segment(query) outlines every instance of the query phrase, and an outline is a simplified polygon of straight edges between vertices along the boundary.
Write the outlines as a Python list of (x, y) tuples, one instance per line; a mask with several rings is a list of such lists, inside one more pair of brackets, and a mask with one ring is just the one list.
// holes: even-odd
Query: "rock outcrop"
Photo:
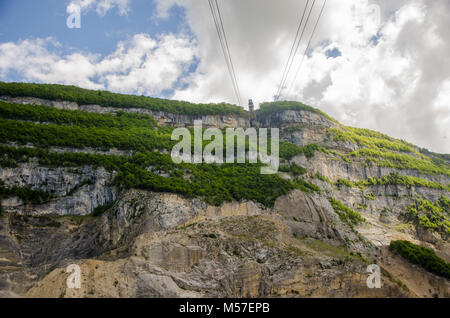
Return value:
[[(271, 209), (250, 201), (224, 203), (220, 206), (213, 206), (198, 198), (188, 199), (179, 195), (138, 190), (123, 190), (113, 184), (115, 173), (100, 167), (87, 166), (71, 167), (45, 167), (34, 160), (11, 167), (0, 168), (0, 179), (6, 188), (23, 187), (52, 194), (48, 202), (33, 205), (16, 197), (4, 198), (1, 203), (4, 213), (0, 215), (0, 296), (13, 297), (317, 297), (449, 297), (449, 281), (405, 263), (386, 249), (391, 240), (404, 239), (432, 248), (447, 262), (450, 258), (448, 236), (427, 232), (405, 220), (403, 213), (419, 197), (435, 202), (444, 196), (450, 197), (446, 189), (398, 185), (367, 186), (363, 189), (333, 185), (339, 179), (354, 181), (382, 177), (392, 173), (416, 177), (446, 185), (450, 185), (450, 176), (443, 174), (425, 174), (417, 171), (372, 165), (356, 160), (350, 162), (338, 159), (330, 153), (317, 152), (312, 159), (300, 154), (289, 161), (307, 169), (306, 179), (319, 187), (322, 191), (312, 194), (296, 190), (278, 198)], [(328, 129), (343, 129), (338, 123), (316, 112), (286, 110), (266, 116), (258, 114), (251, 124), (257, 127), (279, 127), (283, 139), (300, 146), (314, 144), (347, 152), (358, 150), (360, 145), (347, 141), (335, 141), (330, 138)], [(29, 97), (4, 97), (0, 100), (21, 104), (44, 105), (64, 109), (101, 113), (131, 112), (152, 115), (160, 125), (191, 127), (200, 118), (206, 127), (250, 127), (250, 119), (236, 116), (189, 116), (139, 109), (124, 109), (46, 100)], [(343, 221), (330, 204), (330, 197), (338, 199), (346, 206), (358, 211), (366, 221), (354, 226)], [(383, 268), (382, 289), (367, 289), (367, 265), (375, 262)], [(71, 264), (79, 264), (82, 275), (82, 289), (68, 289), (66, 267)], [(77, 152), (131, 156), (132, 152), (112, 150), (49, 148), (50, 152)], [(99, 216), (92, 215), (95, 210), (107, 206), (107, 211)], [(317, 172), (323, 176), (321, 180), (313, 177)], [(423, 283), (423, 287), (416, 281), (418, 276)], [(285, 179), (291, 176), (280, 173)]]

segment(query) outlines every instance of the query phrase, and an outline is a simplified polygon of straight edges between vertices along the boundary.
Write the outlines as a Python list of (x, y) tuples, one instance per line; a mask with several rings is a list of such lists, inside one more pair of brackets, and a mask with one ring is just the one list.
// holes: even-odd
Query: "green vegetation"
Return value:
[[(240, 107), (222, 104), (218, 105), (195, 104), (144, 97), (115, 94), (109, 92), (86, 90), (71, 86), (10, 83), (0, 82), (0, 95), (16, 97), (28, 96), (50, 100), (67, 100), (83, 105), (94, 104), (107, 107), (118, 108), (118, 114), (99, 114), (80, 111), (62, 110), (46, 106), (17, 105), (0, 101), (0, 143), (16, 142), (20, 147), (0, 146), (0, 167), (13, 167), (37, 157), (40, 165), (55, 167), (79, 167), (85, 165), (104, 168), (111, 172), (116, 172), (114, 184), (124, 189), (135, 188), (175, 193), (188, 197), (203, 197), (208, 203), (217, 204), (234, 200), (251, 200), (271, 207), (278, 197), (296, 188), (309, 193), (320, 192), (320, 188), (300, 178), (307, 173), (306, 169), (294, 164), (283, 166), (279, 170), (289, 173), (295, 178), (291, 181), (283, 179), (277, 175), (260, 175), (261, 164), (247, 164), (199, 165), (187, 164), (175, 165), (169, 155), (157, 151), (170, 151), (176, 142), (171, 140), (172, 127), (158, 127), (152, 116), (123, 112), (119, 108), (141, 108), (149, 110), (191, 115), (246, 115)], [(432, 173), (449, 173), (450, 169), (440, 157), (430, 159), (419, 153), (409, 144), (372, 131), (344, 127), (344, 132), (336, 129), (329, 132), (337, 139), (350, 140), (365, 148), (348, 156), (341, 155), (344, 161), (360, 155), (369, 160), (379, 160), (381, 164), (400, 165), (409, 169), (413, 167)], [(447, 189), (449, 187), (418, 178), (393, 175), (382, 178), (353, 182), (342, 180), (337, 185), (362, 186), (377, 184), (400, 184)], [(312, 159), (317, 151), (333, 153), (315, 144), (302, 147), (281, 140), (280, 145), (280, 158), (289, 160), (300, 154)], [(263, 103), (257, 114), (269, 114), (282, 110), (303, 110), (313, 112), (334, 120), (321, 111), (297, 102)], [(51, 146), (81, 149), (88, 147), (106, 151), (114, 148), (131, 152), (130, 156), (101, 155), (77, 153), (53, 153), (49, 150)], [(7, 189), (2, 187), (2, 196), (17, 194), (27, 202), (42, 203), (51, 198), (49, 194), (19, 188)], [(351, 224), (356, 224), (363, 219), (359, 214), (343, 206), (340, 202), (336, 201), (333, 206), (342, 219)], [(316, 174), (315, 178), (331, 183), (326, 177)], [(102, 214), (103, 210), (99, 209), (95, 214)], [(28, 144), (35, 147), (21, 147)]]
[(353, 182), (349, 180), (339, 179), (336, 183), (337, 186), (342, 186), (364, 188), (369, 186), (392, 185), (402, 185), (408, 188), (415, 187), (424, 187), (428, 188), (445, 190), (450, 191), (450, 186), (446, 186), (442, 184), (424, 179), (422, 178), (404, 175), (401, 175), (397, 173), (391, 173), (391, 174), (378, 178), (369, 178), (366, 180), (361, 180)]
[(333, 138), (334, 140), (343, 141), (350, 141), (355, 144), (368, 148), (375, 149), (388, 149), (393, 151), (397, 151), (409, 153), (414, 153), (415, 151), (412, 145), (403, 141), (397, 140), (386, 135), (373, 131), (367, 129), (363, 129), (348, 127), (344, 127), (344, 130), (334, 129), (329, 129), (328, 132)]
[(97, 167), (103, 167), (109, 171), (118, 171), (122, 165), (129, 161), (128, 157), (109, 155), (86, 154), (82, 153), (57, 153), (51, 152), (47, 149), (31, 148), (24, 147), (22, 148), (11, 147), (0, 145), (0, 152), (3, 156), (0, 156), (0, 166), (6, 168), (6, 167), (13, 168), (17, 166), (20, 163), (28, 162), (31, 158), (36, 158), (39, 160), (39, 164), (50, 167), (74, 167), (86, 165)]
[[(236, 200), (252, 200), (271, 207), (279, 196), (284, 195), (296, 188), (300, 188), (306, 184), (299, 184), (283, 179), (277, 175), (260, 175), (261, 164), (226, 164), (220, 165), (196, 164), (174, 164), (169, 155), (154, 152), (138, 153), (130, 157), (126, 157), (111, 155), (99, 155), (76, 153), (52, 153), (45, 149), (23, 148), (0, 146), (3, 155), (0, 161), (1, 166), (14, 166), (21, 162), (26, 162), (31, 158), (38, 158), (40, 164), (46, 166), (69, 167), (76, 167), (84, 165), (101, 166), (110, 171), (118, 171), (114, 183), (124, 189), (135, 188), (160, 192), (169, 192), (176, 193), (189, 197), (203, 197), (207, 202), (219, 205), (224, 202)], [(162, 177), (160, 173), (167, 173), (169, 177)]]
[(3, 181), (0, 180), (0, 200), (6, 198), (15, 197), (19, 197), (23, 201), (28, 204), (40, 204), (45, 203), (51, 200), (53, 196), (51, 193), (41, 191), (37, 191), (33, 190), (28, 187), (20, 187), (14, 186), (13, 188), (9, 189), (5, 187)]
[(43, 123), (54, 123), (60, 125), (71, 125), (89, 128), (91, 127), (102, 128), (118, 128), (122, 129), (136, 127), (140, 127), (151, 128), (156, 127), (156, 122), (152, 116), (135, 113), (131, 113), (120, 111), (116, 114), (99, 114), (81, 111), (63, 110), (48, 106), (32, 105), (26, 105), (6, 103), (0, 101), (0, 117), (5, 119), (20, 120), (25, 120)]
[(279, 171), (289, 173), (293, 175), (294, 176), (298, 176), (303, 175), (307, 173), (307, 169), (306, 169), (303, 167), (299, 166), (294, 163), (288, 166), (281, 166), (279, 167)]
[(330, 245), (320, 240), (312, 238), (302, 238), (301, 240), (303, 244), (304, 244), (308, 247), (320, 253), (331, 257), (342, 258), (350, 257), (352, 255), (342, 248)]
[(143, 96), (117, 94), (105, 91), (97, 91), (84, 89), (73, 86), (41, 84), (14, 83), (0, 82), (0, 96), (23, 97), (23, 96), (40, 98), (50, 100), (55, 100), (75, 102), (80, 105), (98, 105), (106, 107), (123, 108), (141, 108), (156, 111), (162, 111), (175, 114), (196, 115), (244, 115), (245, 111), (240, 107), (223, 103), (224, 104), (197, 104), (181, 101), (174, 101)]
[(412, 263), (419, 265), (428, 271), (437, 275), (450, 279), (450, 263), (448, 263), (444, 260), (438, 257), (435, 252), (431, 249), (425, 247), (419, 246), (407, 241), (392, 241), (390, 244), (390, 250), (400, 255)]
[(336, 186), (340, 187), (344, 186), (351, 187), (355, 187), (355, 183), (349, 180), (343, 179), (338, 179), (335, 184)]
[[(97, 114), (79, 111), (61, 110), (45, 106), (39, 106), (19, 105), (0, 102), (0, 115), (4, 118), (0, 118), (0, 143), (17, 142), (22, 145), (29, 143), (39, 148), (47, 148), (51, 146), (81, 149), (88, 147), (106, 150), (113, 148), (124, 150), (144, 152), (158, 150), (171, 150), (176, 142), (171, 140), (172, 127), (159, 127), (155, 130), (156, 123), (151, 116), (121, 112), (116, 115), (110, 114)], [(280, 143), (280, 157), (287, 160), (294, 156), (302, 154), (310, 158), (321, 148), (315, 144), (302, 147), (284, 141)], [(45, 125), (34, 123), (35, 122), (47, 123)], [(203, 141), (205, 146), (210, 141)], [(249, 146), (247, 138), (247, 151)], [(269, 151), (271, 144), (269, 139)]]
[(333, 182), (328, 178), (324, 176), (319, 172), (317, 172), (313, 177), (324, 182), (326, 182), (330, 184), (333, 184)]
[(439, 202), (434, 203), (430, 201), (421, 199), (417, 200), (414, 204), (408, 207), (407, 217), (409, 217), (413, 222), (422, 226), (429, 231), (434, 232), (439, 232), (450, 236), (450, 220), (449, 222), (450, 210), (448, 203), (449, 199), (445, 197), (442, 197)]
[(440, 202), (439, 202), (442, 207), (442, 208), (446, 209), (447, 213), (447, 215), (450, 210), (450, 199), (444, 196), (442, 198), (441, 196)]
[(444, 174), (450, 176), (450, 165), (439, 157), (429, 157), (420, 152), (416, 151), (413, 145), (404, 141), (395, 139), (383, 134), (370, 130), (347, 127), (343, 127), (343, 130), (337, 129), (327, 129), (331, 138), (337, 141), (349, 141), (361, 147), (361, 149), (351, 152), (349, 155), (337, 154), (342, 159), (346, 161), (351, 161), (357, 159), (364, 158), (367, 164), (374, 164), (384, 167), (390, 167), (398, 169), (411, 169), (426, 174)]
[(427, 156), (431, 157), (436, 160), (436, 163), (440, 163), (447, 162), (447, 164), (450, 163), (450, 154), (440, 154), (432, 152), (427, 149), (423, 148), (422, 147), (419, 151), (423, 154)]
[(319, 193), (321, 192), (321, 189), (317, 186), (304, 180), (300, 178), (296, 178), (294, 181), (295, 188), (302, 190), (303, 192), (310, 193), (316, 192)]
[(35, 147), (47, 148), (51, 146), (70, 147), (81, 149), (86, 147), (90, 147), (108, 150), (114, 147), (123, 150), (151, 151), (157, 149), (171, 149), (175, 143), (170, 140), (170, 135), (161, 134), (151, 129), (135, 127), (127, 130), (123, 130), (116, 128), (102, 128), (92, 127), (88, 128), (75, 126), (53, 125), (43, 125), (26, 122), (0, 119), (0, 143), (7, 143), (12, 141), (16, 141), (23, 145), (31, 142)]
[(318, 151), (322, 150), (322, 147), (321, 147), (316, 144), (311, 144), (304, 147), (299, 146), (292, 143), (287, 142), (283, 141), (280, 140), (280, 157), (289, 160), (296, 156), (301, 155), (305, 155), (308, 159), (314, 157), (316, 151)]
[[(53, 153), (45, 149), (29, 148), (20, 148), (0, 146), (0, 150), (3, 155), (0, 159), (0, 166), (5, 167), (13, 167), (22, 162), (27, 162), (32, 158), (38, 158), (40, 164), (45, 166), (60, 167), (76, 167), (86, 165), (97, 167), (101, 166), (108, 170), (117, 172), (114, 183), (124, 189), (135, 188), (160, 192), (169, 192), (176, 193), (189, 197), (201, 197), (210, 203), (219, 205), (228, 201), (252, 200), (271, 207), (279, 196), (284, 195), (297, 188), (306, 192), (321, 191), (316, 186), (298, 178), (293, 181), (285, 180), (277, 175), (260, 175), (261, 164), (224, 164), (220, 165), (212, 164), (174, 164), (169, 155), (154, 152), (138, 153), (129, 157), (110, 155), (103, 155), (76, 153)], [(302, 172), (301, 167), (292, 166), (293, 172)], [(161, 176), (166, 173), (168, 177)]]
[(347, 207), (340, 201), (333, 199), (335, 198), (330, 198), (330, 202), (334, 210), (339, 216), (341, 220), (342, 221), (353, 227), (353, 226), (365, 221), (365, 220), (358, 212), (354, 211)]
[(444, 164), (438, 165), (431, 159), (425, 157), (421, 159), (415, 157), (404, 153), (394, 153), (392, 152), (365, 148), (351, 153), (348, 158), (365, 158), (368, 164), (374, 163), (382, 167), (389, 167), (399, 169), (409, 169), (417, 171), (424, 174), (444, 174), (450, 176), (450, 169), (448, 165)]
[(112, 208), (112, 206), (115, 204), (113, 203), (109, 204), (96, 207), (93, 212), (91, 216), (98, 217), (102, 215), (107, 211)]

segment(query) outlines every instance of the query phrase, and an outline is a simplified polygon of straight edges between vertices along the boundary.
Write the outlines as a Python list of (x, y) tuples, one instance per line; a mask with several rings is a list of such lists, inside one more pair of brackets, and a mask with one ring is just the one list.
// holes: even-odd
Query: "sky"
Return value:
[[(90, 89), (104, 89), (116, 92), (206, 103), (227, 102), (237, 104), (233, 88), (207, 0), (0, 0), (0, 81), (71, 84)], [(450, 0), (328, 0), (308, 50), (307, 46), (324, 0), (309, 0), (309, 7), (314, 3), (309, 20), (282, 94), (282, 99), (299, 101), (320, 109), (346, 125), (376, 130), (439, 153), (450, 153)], [(274, 101), (302, 14), (307, 0), (218, 0), (243, 102), (251, 98), (257, 103)], [(68, 28), (66, 21), (77, 9), (81, 9), (81, 28)]]

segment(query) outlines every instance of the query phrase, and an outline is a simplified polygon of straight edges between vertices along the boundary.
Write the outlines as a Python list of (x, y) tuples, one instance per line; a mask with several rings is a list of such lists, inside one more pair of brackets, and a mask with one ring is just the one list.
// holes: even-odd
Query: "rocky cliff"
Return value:
[[(48, 100), (32, 96), (3, 96), (0, 100), (17, 105), (41, 105), (60, 110), (116, 115), (118, 111), (151, 116), (156, 120), (157, 129), (193, 125), (194, 120), (201, 119), (207, 127), (280, 127), (282, 138), (293, 151), (283, 159), (277, 182), (296, 185), (277, 195), (272, 204), (246, 198), (212, 202), (196, 192), (188, 195), (183, 191), (165, 191), (157, 185), (168, 179), (196, 183), (189, 168), (181, 173), (153, 164), (146, 170), (161, 179), (152, 187), (128, 180), (135, 171), (131, 167), (127, 178), (121, 168), (136, 160), (133, 149), (99, 149), (86, 144), (75, 147), (53, 146), (45, 150), (45, 161), (41, 152), (28, 152), (41, 147), (14, 137), (5, 136), (3, 146), (10, 152), (4, 154), (0, 174), (2, 194), (0, 222), (0, 292), (2, 296), (47, 297), (417, 297), (450, 297), (450, 282), (402, 259), (387, 249), (391, 241), (402, 239), (431, 248), (448, 263), (450, 256), (448, 233), (448, 209), (436, 229), (414, 219), (408, 212), (413, 205), (420, 210), (419, 199), (435, 204), (450, 197), (450, 169), (446, 157), (425, 155), (417, 147), (374, 132), (353, 130), (340, 124), (322, 113), (305, 108), (282, 108), (243, 115), (187, 115), (131, 107), (122, 109), (97, 105), (80, 105), (74, 101)], [(368, 264), (379, 264), (382, 269), (382, 289), (369, 289), (366, 284)], [(68, 289), (66, 266), (78, 263), (82, 276), (82, 289)], [(109, 157), (122, 160), (119, 167), (104, 163)], [(47, 193), (46, 199), (30, 199), (29, 194)], [(8, 118), (4, 121), (31, 122), (26, 118)], [(86, 155), (75, 163), (71, 154)], [(291, 167), (302, 167), (301, 178)], [(35, 119), (33, 125), (43, 126)], [(270, 194), (275, 188), (263, 190)], [(314, 144), (312, 153), (306, 150)], [(128, 182), (117, 182), (119, 177)]]

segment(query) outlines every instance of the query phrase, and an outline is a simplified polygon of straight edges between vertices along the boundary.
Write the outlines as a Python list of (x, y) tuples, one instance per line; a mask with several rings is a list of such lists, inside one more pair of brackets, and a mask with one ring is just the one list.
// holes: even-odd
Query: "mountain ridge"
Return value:
[[(448, 279), (406, 267), (411, 275), (426, 275), (432, 283), (422, 290), (408, 280), (406, 288), (396, 280), (402, 279), (389, 262), (399, 263), (388, 248), (391, 241), (405, 240), (431, 248), (446, 261), (450, 260), (449, 233), (450, 166), (446, 155), (431, 154), (409, 143), (373, 131), (343, 126), (319, 110), (294, 102), (266, 103), (253, 115), (222, 104), (203, 114), (204, 103), (199, 106), (155, 99), (156, 107), (142, 102), (154, 99), (138, 98), (126, 106), (125, 96), (88, 91), (87, 96), (58, 101), (73, 89), (79, 93), (85, 91), (71, 87), (58, 92), (61, 86), (0, 83), (0, 195), (3, 213), (0, 217), (0, 258), (7, 260), (0, 264), (0, 291), (27, 296), (39, 296), (56, 280), (55, 297), (95, 297), (120, 295), (130, 297), (275, 297), (279, 296), (382, 297), (430, 297), (434, 294), (449, 298)], [(268, 127), (280, 129), (280, 172), (272, 176), (259, 175), (260, 164), (176, 165), (170, 160), (170, 134), (175, 127), (191, 127), (196, 119), (202, 119), (206, 127), (228, 128)], [(125, 276), (120, 275), (106, 287), (97, 275), (93, 283), (79, 292), (66, 290), (61, 268), (73, 262), (90, 271), (97, 266), (114, 277), (119, 269)], [(385, 289), (370, 291), (360, 284), (365, 264), (376, 262), (392, 271), (384, 276)], [(121, 96), (110, 105), (86, 104), (81, 102)], [(212, 275), (222, 267), (221, 280)], [(351, 283), (345, 286), (345, 275), (349, 275)], [(26, 94), (26, 87), (32, 88), (33, 93)], [(292, 276), (286, 264), (295, 269)], [(313, 271), (321, 272), (320, 277), (314, 277)]]

